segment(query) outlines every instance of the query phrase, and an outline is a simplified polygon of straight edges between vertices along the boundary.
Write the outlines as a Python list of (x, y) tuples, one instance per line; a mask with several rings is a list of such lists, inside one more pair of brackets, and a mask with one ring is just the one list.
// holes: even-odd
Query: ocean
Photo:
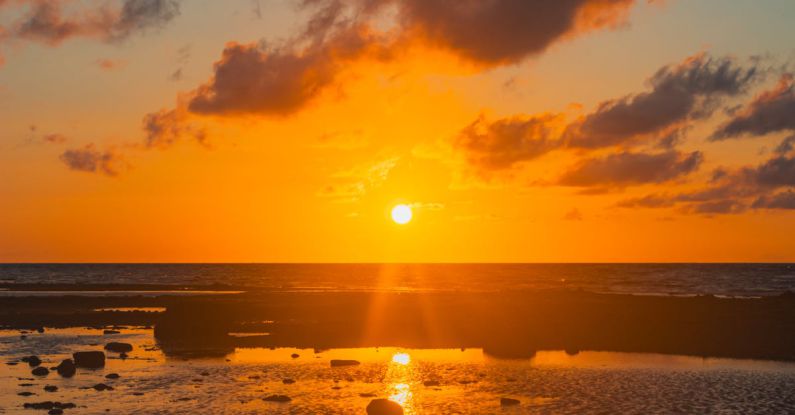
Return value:
[(642, 295), (668, 295), (677, 296), (710, 295), (734, 297), (753, 297), (777, 295), (787, 291), (795, 291), (795, 264), (539, 264), (116, 264), (0, 264), (0, 284), (6, 291), (18, 284), (39, 284), (166, 285), (214, 288), (271, 290), (278, 291), (324, 291), (333, 292), (356, 291), (465, 291), (469, 292), (515, 290), (568, 289), (604, 293), (624, 293)]

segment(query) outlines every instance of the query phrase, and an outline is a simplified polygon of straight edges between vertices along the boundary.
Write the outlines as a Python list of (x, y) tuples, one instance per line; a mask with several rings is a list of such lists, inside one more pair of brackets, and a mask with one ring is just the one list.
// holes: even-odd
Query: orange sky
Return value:
[[(192, 2), (172, 0), (0, 1), (0, 261), (129, 262), (411, 262), (795, 261), (791, 234), (795, 219), (795, 132), (795, 94), (791, 74), (794, 3), (784, 0), (762, 2), (578, 0), (540, 5), (525, 1), (353, 0)], [(415, 218), (404, 226), (390, 221), (389, 210), (399, 202), (412, 206)]]

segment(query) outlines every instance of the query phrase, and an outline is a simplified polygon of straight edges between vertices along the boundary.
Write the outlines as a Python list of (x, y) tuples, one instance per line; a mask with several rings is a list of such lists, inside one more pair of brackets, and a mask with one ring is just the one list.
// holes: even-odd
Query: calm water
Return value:
[[(25, 402), (57, 401), (77, 404), (67, 414), (140, 413), (155, 414), (198, 413), (258, 414), (362, 414), (372, 396), (394, 400), (404, 407), (406, 414), (525, 414), (590, 413), (599, 414), (744, 413), (779, 414), (795, 412), (795, 364), (746, 360), (712, 359), (667, 355), (590, 352), (569, 355), (561, 351), (538, 352), (533, 359), (507, 360), (491, 358), (479, 349), (447, 349), (425, 350), (387, 348), (341, 349), (328, 350), (239, 348), (223, 357), (185, 360), (167, 357), (158, 348), (150, 330), (130, 328), (117, 335), (105, 336), (97, 329), (49, 329), (43, 334), (31, 333), (22, 341), (17, 331), (0, 331), (0, 414), (45, 413), (22, 408)], [(45, 377), (32, 376), (27, 364), (6, 365), (26, 355), (38, 354), (49, 368), (76, 350), (100, 350), (107, 340), (130, 342), (135, 348), (124, 361), (111, 353), (103, 370), (80, 369), (74, 377), (66, 380), (53, 372)], [(331, 368), (329, 359), (358, 359), (360, 366)], [(263, 398), (272, 394), (285, 394), (293, 400), (288, 403), (265, 402)], [(500, 408), (500, 397), (511, 397), (522, 402), (516, 407)], [(102, 382), (115, 388), (111, 391), (96, 391), (90, 387)], [(59, 387), (56, 392), (43, 391), (46, 384)], [(119, 379), (105, 379), (108, 373), (119, 373)], [(18, 396), (19, 392), (32, 392), (32, 396)], [(425, 381), (436, 381), (439, 385), (426, 385)], [(296, 381), (285, 385), (285, 377)]]
[(376, 290), (436, 291), (440, 290), (471, 291), (564, 288), (601, 292), (677, 295), (710, 294), (733, 296), (756, 296), (775, 295), (788, 290), (795, 291), (795, 265), (791, 264), (0, 264), (0, 283), (150, 284), (197, 285), (207, 286), (220, 284), (234, 288), (253, 288), (279, 290), (359, 291)]

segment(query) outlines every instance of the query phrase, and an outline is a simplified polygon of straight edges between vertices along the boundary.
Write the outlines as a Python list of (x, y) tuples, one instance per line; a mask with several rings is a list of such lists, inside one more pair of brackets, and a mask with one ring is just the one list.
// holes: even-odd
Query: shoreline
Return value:
[[(317, 349), (388, 346), (414, 348), (483, 348), (486, 353), (498, 357), (532, 357), (538, 350), (563, 350), (575, 354), (582, 350), (673, 354), (708, 357), (795, 361), (795, 295), (788, 293), (773, 297), (745, 299), (709, 296), (681, 297), (638, 296), (622, 294), (600, 294), (577, 291), (550, 290), (538, 291), (486, 293), (302, 292), (253, 291), (231, 294), (198, 293), (190, 296), (102, 296), (0, 297), (0, 320), (6, 329), (123, 325), (154, 326), (156, 338), (167, 354), (216, 354), (235, 347), (296, 347)], [(136, 311), (96, 311), (102, 309), (162, 307), (166, 312)], [(232, 336), (228, 333), (255, 333), (260, 335)]]

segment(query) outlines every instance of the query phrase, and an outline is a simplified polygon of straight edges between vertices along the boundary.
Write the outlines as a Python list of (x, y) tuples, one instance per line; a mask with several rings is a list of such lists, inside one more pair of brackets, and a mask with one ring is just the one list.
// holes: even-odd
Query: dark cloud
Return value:
[(792, 189), (787, 191), (781, 192), (775, 194), (760, 196), (751, 206), (756, 209), (781, 209), (790, 210), (795, 209), (795, 193)]
[(795, 156), (791, 157), (783, 156), (777, 156), (767, 161), (759, 166), (755, 169), (750, 170), (744, 169), (743, 173), (752, 177), (759, 185), (767, 187), (795, 186)]
[(35, 0), (24, 2), (11, 3), (20, 6), (27, 6), (28, 10), (19, 21), (15, 23), (9, 37), (31, 40), (53, 45), (57, 45), (66, 40), (77, 37), (97, 38), (106, 41), (117, 41), (125, 39), (133, 34), (162, 27), (179, 15), (179, 2), (175, 0), (126, 0), (119, 2), (121, 7), (71, 7), (68, 15), (64, 14), (63, 7), (67, 2), (60, 0)]
[(207, 135), (205, 129), (190, 122), (185, 113), (179, 110), (163, 110), (147, 114), (142, 121), (142, 127), (146, 135), (145, 139), (145, 143), (148, 148), (166, 148), (185, 138), (191, 138), (202, 144), (207, 145)]
[(377, 43), (372, 38), (373, 34), (363, 27), (353, 27), (338, 33), (320, 45), (311, 45), (300, 51), (291, 46), (271, 48), (256, 44), (247, 45), (231, 43), (224, 49), (221, 60), (215, 63), (213, 79), (198, 88), (188, 107), (190, 111), (202, 114), (229, 114), (254, 113), (276, 115), (286, 115), (299, 110), (329, 86), (344, 67), (345, 63), (357, 59), (368, 52), (379, 53), (373, 49)]
[[(704, 53), (687, 59), (682, 63), (661, 68), (649, 80), (651, 91), (603, 102), (598, 107), (596, 111), (573, 123), (567, 128), (564, 137), (570, 147), (597, 148), (626, 144), (640, 138), (667, 131), (692, 118), (699, 118), (710, 115), (718, 98), (740, 94), (754, 80), (758, 71), (755, 66), (745, 67), (730, 58), (712, 58)], [(677, 138), (676, 130), (668, 132), (669, 137), (663, 137), (662, 145), (672, 145)]]
[(786, 155), (791, 152), (795, 147), (795, 135), (784, 138), (781, 143), (774, 150), (776, 154), (782, 155)]
[(488, 65), (515, 63), (531, 55), (539, 53), (555, 42), (580, 32), (608, 26), (615, 26), (621, 23), (634, 0), (562, 0), (546, 2), (519, 0), (364, 0), (364, 4), (371, 10), (379, 6), (394, 6), (398, 8), (399, 24), (406, 36), (436, 48), (448, 50), (467, 60)]
[(47, 134), (42, 137), (42, 139), (45, 143), (56, 144), (62, 144), (68, 141), (67, 137), (61, 134), (55, 133), (51, 133), (53, 134)]
[(745, 135), (759, 136), (778, 131), (795, 131), (795, 89), (793, 85), (793, 77), (790, 73), (782, 77), (776, 87), (759, 95), (745, 108), (739, 111), (726, 123), (717, 129), (710, 139), (714, 141), (729, 139)]
[(557, 134), (559, 129), (555, 127), (562, 122), (560, 116), (551, 114), (546, 114), (527, 118), (510, 118), (489, 122), (482, 115), (475, 121), (463, 129), (454, 140), (453, 145), (458, 151), (462, 152), (470, 165), (482, 171), (497, 170), (509, 168), (519, 162), (531, 160), (549, 152), (558, 146)]
[(686, 175), (696, 170), (701, 164), (703, 160), (703, 154), (697, 151), (687, 154), (673, 151), (658, 153), (644, 153), (624, 152), (612, 154), (605, 157), (589, 158), (581, 161), (559, 178), (558, 183), (565, 186), (591, 187), (596, 186), (623, 187), (631, 185), (666, 182)]
[(737, 214), (745, 212), (747, 210), (747, 206), (743, 203), (739, 201), (730, 199), (710, 201), (696, 203), (689, 205), (684, 209), (684, 212), (712, 216), (710, 215), (727, 214)]
[(97, 173), (109, 176), (117, 176), (122, 168), (126, 165), (121, 155), (112, 150), (99, 150), (93, 144), (89, 144), (81, 148), (66, 150), (59, 158), (69, 169), (77, 171)]

